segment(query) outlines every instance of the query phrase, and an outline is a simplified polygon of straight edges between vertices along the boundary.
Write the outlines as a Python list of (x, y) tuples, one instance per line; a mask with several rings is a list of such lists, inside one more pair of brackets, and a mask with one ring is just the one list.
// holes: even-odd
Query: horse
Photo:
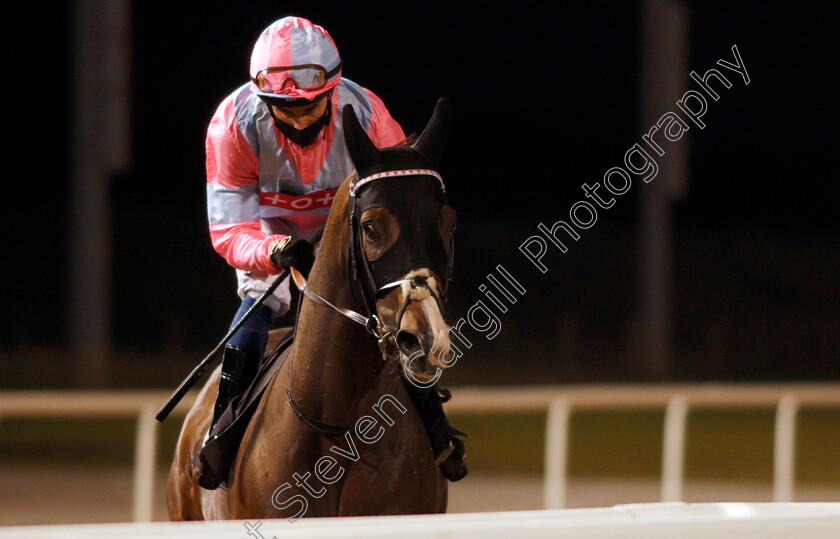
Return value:
[[(267, 386), (243, 436), (225, 487), (207, 491), (197, 484), (192, 463), (211, 421), (220, 368), (211, 375), (185, 419), (177, 444), (167, 487), (167, 505), (171, 520), (283, 518), (433, 513), (446, 512), (447, 482), (437, 465), (423, 424), (400, 373), (419, 383), (431, 384), (447, 364), (449, 328), (441, 313), (451, 271), (455, 210), (447, 204), (437, 169), (449, 129), (449, 103), (442, 97), (422, 134), (416, 140), (380, 150), (370, 141), (349, 104), (343, 111), (345, 141), (356, 170), (341, 184), (327, 218), (315, 263), (301, 293), (294, 342), (285, 361)], [(352, 310), (361, 307), (367, 316)]]

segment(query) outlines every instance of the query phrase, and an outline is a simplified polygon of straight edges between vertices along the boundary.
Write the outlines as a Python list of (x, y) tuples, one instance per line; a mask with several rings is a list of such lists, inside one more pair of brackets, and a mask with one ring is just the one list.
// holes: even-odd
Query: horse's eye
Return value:
[(367, 236), (371, 240), (375, 240), (379, 237), (375, 229), (375, 228), (371, 222), (367, 222), (362, 224), (363, 230)]

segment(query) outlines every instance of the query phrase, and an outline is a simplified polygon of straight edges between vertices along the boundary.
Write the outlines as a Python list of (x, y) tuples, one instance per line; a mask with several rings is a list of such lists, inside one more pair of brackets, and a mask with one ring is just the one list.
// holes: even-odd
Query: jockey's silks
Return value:
[(266, 104), (246, 84), (235, 91), (222, 102), (209, 126), (206, 143), (207, 159), (207, 207), (211, 238), (215, 249), (236, 269), (271, 275), (277, 271), (269, 259), (268, 246), (285, 235), (312, 235), (326, 223), (334, 192), (354, 169), (344, 141), (342, 116), (338, 110), (346, 104), (352, 105), (362, 126), (378, 147), (393, 146), (405, 138), (402, 130), (376, 95), (343, 77), (332, 94), (330, 122), (311, 146), (303, 147), (293, 143), (277, 129)]

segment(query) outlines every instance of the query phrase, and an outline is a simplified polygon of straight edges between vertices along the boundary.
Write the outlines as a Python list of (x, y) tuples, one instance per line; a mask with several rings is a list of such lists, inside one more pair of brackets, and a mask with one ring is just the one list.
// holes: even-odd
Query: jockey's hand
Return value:
[(313, 244), (303, 239), (285, 241), (281, 240), (272, 247), (270, 258), (272, 263), (276, 266), (284, 268), (293, 267), (301, 273), (304, 277), (308, 277), (310, 271), (314, 262), (315, 257)]

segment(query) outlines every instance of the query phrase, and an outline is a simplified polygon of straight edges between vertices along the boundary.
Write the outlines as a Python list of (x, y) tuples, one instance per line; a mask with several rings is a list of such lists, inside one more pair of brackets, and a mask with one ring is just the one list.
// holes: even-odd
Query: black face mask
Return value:
[[(387, 208), (399, 224), (399, 238), (392, 248), (377, 259), (367, 259), (367, 265), (377, 289), (418, 268), (428, 268), (436, 273), (445, 283), (449, 277), (449, 256), (440, 233), (438, 220), (443, 206), (447, 204), (446, 196), (438, 179), (431, 176), (418, 175), (375, 181), (361, 188), (351, 205), (357, 221), (366, 210), (379, 207)], [(359, 222), (351, 224), (356, 231), (359, 254), (363, 256), (363, 244)]]
[[(448, 251), (440, 232), (439, 221), (442, 207), (447, 204), (446, 195), (438, 178), (423, 173), (415, 166), (406, 177), (395, 177), (376, 180), (356, 190), (355, 186), (361, 179), (357, 176), (350, 188), (355, 192), (348, 201), (349, 224), (348, 267), (352, 293), (359, 304), (365, 306), (369, 314), (375, 313), (375, 303), (379, 296), (399, 279), (413, 270), (427, 268), (438, 275), (440, 298), (445, 301), (452, 268), (451, 243)], [(399, 225), (399, 237), (391, 248), (376, 259), (368, 259), (365, 253), (360, 222), (363, 212), (373, 208), (387, 208)]]
[[(366, 308), (368, 314), (375, 313), (375, 303), (378, 294), (400, 277), (415, 269), (428, 268), (441, 279), (441, 291), (444, 296), (452, 274), (452, 243), (445, 244), (439, 228), (439, 220), (443, 206), (447, 204), (446, 194), (436, 171), (446, 142), (449, 124), (449, 102), (441, 98), (422, 135), (412, 144), (378, 149), (361, 126), (351, 105), (345, 106), (342, 112), (345, 141), (358, 174), (351, 185), (347, 209), (349, 218), (348, 243), (348, 274), (352, 293), (357, 302)], [(364, 251), (360, 219), (365, 210), (378, 207), (387, 208), (399, 224), (399, 236), (392, 248), (375, 260), (367, 259)]]
[(328, 103), (325, 113), (315, 122), (309, 126), (303, 129), (298, 129), (282, 121), (276, 117), (270, 106), (269, 111), (274, 121), (275, 125), (281, 133), (294, 143), (303, 147), (309, 146), (315, 143), (323, 128), (330, 123), (331, 117), (331, 107)]

